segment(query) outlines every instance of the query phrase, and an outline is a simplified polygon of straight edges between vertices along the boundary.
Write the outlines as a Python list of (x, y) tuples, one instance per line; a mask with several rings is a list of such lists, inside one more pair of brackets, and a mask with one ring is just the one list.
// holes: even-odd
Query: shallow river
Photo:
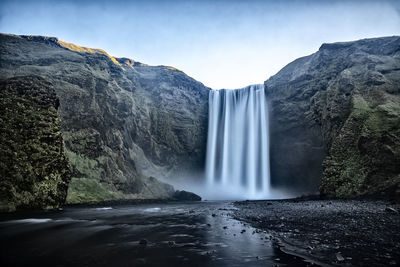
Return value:
[(309, 265), (300, 259), (282, 252), (271, 242), (267, 233), (255, 229), (232, 218), (233, 205), (228, 202), (199, 202), (195, 203), (178, 203), (127, 205), (104, 207), (67, 208), (58, 212), (45, 212), (6, 214), (0, 215), (1, 266), (108, 266), (112, 267), (127, 266), (242, 266), (305, 266)]

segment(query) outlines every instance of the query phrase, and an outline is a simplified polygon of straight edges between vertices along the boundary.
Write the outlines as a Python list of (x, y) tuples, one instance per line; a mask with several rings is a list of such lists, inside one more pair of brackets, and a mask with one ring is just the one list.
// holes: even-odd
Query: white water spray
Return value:
[(270, 197), (269, 145), (268, 110), (264, 86), (260, 85), (252, 85), (238, 90), (211, 90), (209, 94), (209, 122), (206, 165), (207, 193), (205, 197), (209, 199), (258, 199)]

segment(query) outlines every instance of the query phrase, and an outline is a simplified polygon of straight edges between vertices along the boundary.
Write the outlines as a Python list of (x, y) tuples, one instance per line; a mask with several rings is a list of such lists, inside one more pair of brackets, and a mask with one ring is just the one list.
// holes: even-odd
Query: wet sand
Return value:
[(234, 213), (235, 218), (246, 222), (259, 229), (266, 230), (281, 247), (283, 251), (315, 260), (320, 265), (359, 266), (400, 266), (400, 204), (380, 201), (344, 200), (294, 200), (254, 201), (235, 202), (236, 209)]

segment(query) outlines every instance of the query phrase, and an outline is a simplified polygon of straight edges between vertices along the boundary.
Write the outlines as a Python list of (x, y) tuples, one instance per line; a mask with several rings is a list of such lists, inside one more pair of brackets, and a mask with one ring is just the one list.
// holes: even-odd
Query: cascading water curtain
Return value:
[(240, 198), (247, 199), (254, 199), (267, 198), (270, 190), (269, 149), (269, 135), (268, 110), (264, 86), (265, 85), (252, 85), (238, 90), (211, 90), (209, 94), (209, 122), (206, 163), (206, 177), (208, 185), (208, 199)]

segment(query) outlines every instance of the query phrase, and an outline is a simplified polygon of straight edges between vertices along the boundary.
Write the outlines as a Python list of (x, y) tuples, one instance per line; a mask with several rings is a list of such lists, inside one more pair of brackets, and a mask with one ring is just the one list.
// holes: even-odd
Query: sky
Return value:
[(186, 0), (139, 0), (135, 1), (119, 0), (108, 1), (104, 0), (91, 1), (87, 0), (37, 0), (1, 0), (0, 5), (0, 33), (54, 36), (64, 41), (87, 47), (104, 49), (111, 55), (117, 57), (127, 57), (151, 65), (166, 65), (176, 67), (197, 80), (214, 89), (228, 88), (233, 89), (263, 82), (293, 60), (316, 52), (322, 43), (354, 40), (373, 37), (400, 35), (400, 1), (382, 0), (377, 1), (359, 0), (318, 0), (291, 1), (231, 0)]

